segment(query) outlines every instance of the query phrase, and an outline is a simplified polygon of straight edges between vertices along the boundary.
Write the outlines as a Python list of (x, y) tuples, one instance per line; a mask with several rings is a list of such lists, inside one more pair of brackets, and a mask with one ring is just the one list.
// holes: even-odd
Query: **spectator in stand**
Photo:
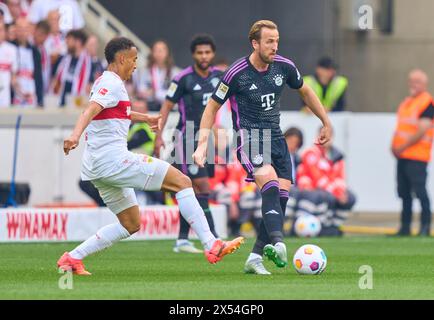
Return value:
[(29, 40), (31, 33), (31, 26), (29, 22), (26, 18), (18, 18), (16, 21), (16, 32), (17, 38), (14, 43), (17, 47), (18, 64), (17, 67), (17, 85), (14, 89), (13, 94), (13, 105), (28, 107), (43, 106), (43, 82), (42, 75), (41, 56), (38, 50), (34, 45), (30, 44)]
[[(241, 226), (245, 215), (241, 215), (241, 210), (240, 205), (242, 201), (240, 197), (245, 186), (247, 184), (244, 180), (246, 175), (241, 165), (234, 155), (230, 151), (226, 150), (223, 152), (216, 152), (222, 154), (223, 153), (231, 158), (231, 161), (228, 165), (228, 160), (216, 155), (216, 158), (214, 168), (214, 175), (209, 178), (210, 189), (211, 191), (210, 198), (212, 204), (212, 202), (228, 206), (227, 207), (228, 213), (228, 225), (230, 235), (239, 235)], [(224, 148), (221, 141), (217, 143), (218, 148)]]
[[(344, 219), (343, 217), (338, 215), (339, 210), (347, 211), (351, 210), (356, 201), (355, 195), (349, 189), (346, 183), (344, 156), (339, 150), (332, 145), (333, 141), (332, 139), (323, 146), (315, 144), (304, 151), (301, 157), (301, 162), (297, 169), (297, 187), (299, 191), (297, 198), (297, 209), (302, 212), (322, 216), (320, 217), (323, 227), (320, 235), (341, 235), (340, 226)], [(314, 208), (323, 207), (326, 205), (323, 211), (316, 212)], [(307, 205), (302, 207), (302, 200)]]
[(16, 41), (17, 37), (16, 36), (16, 28), (15, 24), (10, 24), (6, 26), (7, 36), (7, 41), (12, 43)]
[(67, 33), (66, 39), (68, 54), (62, 57), (55, 69), (55, 76), (53, 82), (53, 92), (60, 96), (59, 106), (64, 107), (69, 101), (68, 97), (73, 97), (73, 104), (78, 107), (84, 106), (85, 98), (88, 94), (88, 86), (92, 72), (92, 68), (91, 59), (85, 48), (87, 37), (86, 33), (82, 30), (72, 30)]
[(91, 72), (90, 82), (94, 82), (95, 80), (101, 76), (105, 69), (105, 63), (99, 58), (98, 54), (99, 42), (98, 38), (94, 35), (90, 35), (86, 43), (86, 49), (91, 58), (92, 68), (92, 74)]
[(10, 13), (8, 6), (4, 3), (0, 2), (0, 21), (1, 21), (6, 25), (12, 24), (13, 23), (13, 19)]
[(180, 70), (179, 68), (175, 66), (173, 57), (167, 42), (159, 40), (152, 45), (150, 53), (148, 57), (148, 63), (147, 67), (139, 78), (138, 96), (146, 101), (148, 105), (148, 109), (151, 111), (159, 111), (161, 107), (162, 103), (165, 99), (167, 90), (170, 84), (172, 79)]
[(66, 42), (65, 37), (61, 31), (59, 26), (60, 16), (58, 10), (53, 10), (48, 13), (47, 20), (50, 26), (50, 33), (47, 40), (46, 39), (45, 45), (47, 52), (50, 58), (50, 61), (53, 71), (54, 67), (58, 62), (59, 58), (67, 53)]
[[(323, 57), (318, 61), (315, 74), (306, 76), (303, 79), (315, 92), (321, 102), (328, 111), (333, 112), (344, 111), (345, 107), (345, 96), (348, 85), (348, 79), (343, 76), (337, 75), (337, 66), (331, 58), (327, 57)], [(307, 111), (308, 107), (303, 109)]]
[(7, 42), (6, 39), (6, 27), (4, 23), (0, 21), (0, 108), (6, 108), (10, 107), (11, 103), (11, 93), (12, 89), (16, 82), (17, 62), (17, 51), (16, 46)]
[(27, 18), (30, 10), (31, 2), (32, 4), (33, 0), (20, 0), (21, 11), (23, 16)]
[[(301, 162), (301, 159), (298, 153), (298, 152), (301, 148), (303, 146), (303, 142), (304, 140), (302, 131), (296, 127), (291, 127), (285, 131), (284, 136), (289, 152), (290, 152), (293, 169), (294, 174), (295, 173), (298, 166)], [(295, 181), (292, 182), (295, 183)]]
[(29, 20), (34, 24), (46, 19), (50, 11), (54, 10), (58, 10), (60, 14), (60, 21), (59, 23), (60, 31), (65, 34), (69, 31), (75, 29), (79, 29), (84, 28), (85, 24), (82, 13), (78, 4), (76, 0), (34, 0), (30, 6), (29, 15)]
[(43, 90), (44, 94), (48, 93), (50, 85), (51, 79), (51, 64), (49, 56), (46, 48), (45, 43), (50, 33), (50, 26), (46, 20), (36, 23), (35, 29), (33, 37), (33, 42), (39, 53), (41, 57), (41, 62), (43, 85)]
[(5, 1), (8, 7), (10, 13), (14, 22), (18, 20), (19, 18), (23, 17), (27, 16), (26, 15), (21, 6), (21, 1), (19, 0), (7, 0)]

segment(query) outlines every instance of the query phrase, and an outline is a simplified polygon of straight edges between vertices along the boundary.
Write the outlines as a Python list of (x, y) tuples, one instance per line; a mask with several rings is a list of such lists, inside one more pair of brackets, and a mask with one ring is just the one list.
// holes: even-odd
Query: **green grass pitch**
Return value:
[[(406, 299), (434, 299), (434, 238), (345, 237), (341, 239), (324, 238), (318, 239), (286, 239), (290, 264), (286, 269), (278, 269), (267, 261), (266, 266), (274, 275), (265, 277), (243, 274), (242, 268), (254, 241), (250, 238), (237, 253), (226, 257), (218, 265), (209, 265), (203, 255), (177, 254), (172, 252), (173, 241), (142, 241), (122, 242), (103, 252), (86, 259), (86, 268), (94, 274), (89, 277), (73, 276), (73, 290), (60, 290), (58, 284), (61, 275), (56, 271), (55, 262), (62, 253), (74, 247), (74, 243), (26, 244), (0, 244), (0, 299), (203, 299)], [(292, 264), (292, 256), (298, 247), (307, 243), (316, 244), (323, 248), (328, 258), (328, 265), (324, 273), (318, 276), (303, 276), (296, 274)], [(359, 268), (362, 264), (373, 267), (373, 290), (363, 290), (359, 288)]]

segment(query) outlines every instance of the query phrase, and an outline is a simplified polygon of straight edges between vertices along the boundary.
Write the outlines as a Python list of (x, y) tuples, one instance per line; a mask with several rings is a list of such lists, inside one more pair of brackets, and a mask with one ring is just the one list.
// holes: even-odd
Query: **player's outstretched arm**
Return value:
[(70, 151), (74, 149), (78, 146), (80, 137), (90, 122), (97, 114), (103, 110), (102, 106), (95, 102), (91, 101), (88, 106), (80, 115), (77, 121), (73, 131), (69, 138), (64, 140), (64, 151), (65, 155), (68, 155)]
[(160, 130), (161, 126), (161, 114), (155, 115), (146, 114), (138, 112), (131, 111), (130, 114), (131, 120), (135, 122), (145, 122), (150, 126), (151, 130), (156, 131)]
[(198, 146), (192, 156), (195, 163), (200, 167), (204, 167), (206, 159), (207, 147), (209, 135), (211, 129), (215, 122), (215, 119), (217, 112), (222, 105), (216, 101), (212, 98), (210, 98), (207, 104), (201, 119), (199, 135)]
[(154, 153), (158, 158), (160, 155), (160, 151), (161, 147), (165, 147), (164, 141), (162, 137), (163, 132), (170, 112), (173, 108), (175, 104), (171, 101), (167, 99), (163, 102), (163, 104), (160, 110), (161, 118), (161, 126), (157, 133), (155, 141)]
[(305, 83), (304, 83), (302, 87), (298, 90), (301, 97), (305, 103), (308, 108), (320, 119), (323, 124), (323, 128), (321, 130), (317, 143), (322, 145), (326, 143), (330, 140), (331, 136), (331, 123), (324, 107), (321, 103), (319, 99), (311, 87)]

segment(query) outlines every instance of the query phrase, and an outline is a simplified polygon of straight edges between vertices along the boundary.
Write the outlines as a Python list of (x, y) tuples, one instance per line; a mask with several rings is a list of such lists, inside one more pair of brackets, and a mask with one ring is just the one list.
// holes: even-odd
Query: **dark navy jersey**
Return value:
[(295, 65), (291, 60), (278, 55), (276, 55), (274, 62), (269, 65), (267, 70), (263, 72), (258, 71), (250, 62), (248, 56), (237, 60), (225, 73), (217, 88), (213, 92), (212, 98), (222, 105), (229, 98), (232, 109), (233, 128), (237, 130), (244, 129), (248, 131), (252, 129), (270, 129), (273, 140), (282, 136), (280, 128), (280, 98), (283, 89), (286, 83), (290, 88), (297, 89), (301, 88), (303, 84), (303, 79)]
[(166, 98), (174, 103), (178, 103), (180, 117), (178, 122), (177, 129), (184, 133), (186, 125), (186, 121), (193, 121), (195, 133), (200, 127), (200, 123), (202, 115), (208, 101), (219, 82), (223, 74), (223, 72), (213, 67), (210, 68), (210, 72), (208, 77), (204, 78), (197, 74), (192, 66), (190, 66), (182, 71), (176, 76), (174, 78), (168, 90)]

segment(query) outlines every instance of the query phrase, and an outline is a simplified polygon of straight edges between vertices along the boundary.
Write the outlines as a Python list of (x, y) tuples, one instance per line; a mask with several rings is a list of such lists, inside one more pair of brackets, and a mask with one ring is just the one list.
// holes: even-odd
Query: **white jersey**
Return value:
[(90, 101), (94, 101), (104, 108), (90, 123), (87, 128), (85, 134), (85, 138), (86, 144), (83, 159), (81, 174), (82, 180), (92, 180), (112, 176), (120, 172), (125, 167), (125, 163), (129, 161), (131, 157), (131, 153), (127, 150), (127, 139), (129, 127), (131, 122), (130, 118), (131, 104), (124, 83), (118, 75), (110, 71), (105, 71), (95, 82), (91, 90)]
[(11, 103), (11, 82), (12, 74), (17, 73), (17, 50), (15, 46), (7, 42), (2, 42), (0, 45), (0, 108), (10, 107)]
[(65, 33), (72, 29), (79, 29), (84, 27), (85, 23), (79, 4), (76, 0), (34, 0), (29, 8), (28, 19), (34, 24), (35, 24), (42, 20), (46, 19), (50, 11), (54, 10), (58, 10), (60, 15), (59, 27), (62, 32)]

